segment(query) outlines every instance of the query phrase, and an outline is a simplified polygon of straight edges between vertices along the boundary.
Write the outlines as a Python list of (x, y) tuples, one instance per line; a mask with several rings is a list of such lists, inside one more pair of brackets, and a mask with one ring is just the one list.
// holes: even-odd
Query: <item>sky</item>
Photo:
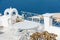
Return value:
[(60, 0), (0, 0), (0, 13), (4, 14), (3, 13), (6, 8), (8, 8), (12, 7), (13, 8), (17, 8), (17, 9), (20, 15), (20, 11), (24, 11), (28, 12), (39, 13), (40, 14), (49, 13), (54, 12), (52, 13), (59, 12), (60, 12)]

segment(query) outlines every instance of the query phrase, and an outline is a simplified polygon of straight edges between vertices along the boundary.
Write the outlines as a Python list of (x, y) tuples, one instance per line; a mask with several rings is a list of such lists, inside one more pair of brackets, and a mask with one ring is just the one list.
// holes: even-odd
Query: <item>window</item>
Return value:
[(14, 13), (13, 11), (12, 15), (16, 15), (15, 11)]
[(6, 15), (9, 15), (9, 13), (8, 11)]

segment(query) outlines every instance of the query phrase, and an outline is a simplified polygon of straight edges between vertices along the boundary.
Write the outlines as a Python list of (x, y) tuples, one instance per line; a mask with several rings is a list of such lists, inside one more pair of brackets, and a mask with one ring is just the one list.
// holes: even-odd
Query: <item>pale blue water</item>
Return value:
[(0, 0), (0, 11), (3, 15), (3, 13), (5, 9), (10, 7), (10, 6), (18, 9), (20, 15), (20, 13), (21, 9), (22, 11), (26, 11), (36, 13), (43, 14), (49, 12), (60, 12), (60, 0)]

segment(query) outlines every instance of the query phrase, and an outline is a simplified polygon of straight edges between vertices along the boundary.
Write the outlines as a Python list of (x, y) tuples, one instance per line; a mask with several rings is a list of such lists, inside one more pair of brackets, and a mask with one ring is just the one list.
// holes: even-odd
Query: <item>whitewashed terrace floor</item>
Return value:
[[(19, 40), (20, 36), (16, 35), (14, 35), (14, 31), (16, 31), (12, 28), (13, 29), (9, 30), (3, 34), (0, 34), (0, 40)], [(58, 35), (57, 40), (60, 40), (60, 28), (58, 27), (46, 27), (45, 30), (47, 30), (49, 32), (54, 33)], [(12, 30), (13, 30), (13, 31), (12, 32)]]

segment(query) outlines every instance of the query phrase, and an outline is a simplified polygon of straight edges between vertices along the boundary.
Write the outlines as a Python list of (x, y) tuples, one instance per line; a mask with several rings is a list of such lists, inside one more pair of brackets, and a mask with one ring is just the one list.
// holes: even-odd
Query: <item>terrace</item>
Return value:
[[(60, 13), (46, 13), (41, 15), (36, 13), (24, 12), (24, 11), (21, 11), (21, 13), (22, 15), (19, 15), (18, 12), (15, 8), (10, 8), (7, 10), (7, 12), (5, 11), (3, 16), (2, 15), (0, 17), (1, 20), (0, 21), (1, 23), (0, 23), (0, 26), (1, 26), (0, 28), (0, 32), (4, 32), (0, 34), (0, 40), (22, 40), (23, 38), (20, 39), (21, 35), (22, 35), (22, 37), (24, 37), (25, 38), (26, 37), (26, 34), (23, 34), (26, 33), (30, 35), (29, 33), (30, 33), (29, 31), (31, 31), (31, 33), (38, 31), (38, 32), (42, 32), (42, 31), (48, 31), (48, 32), (54, 33), (58, 35), (57, 40), (59, 40), (60, 39), (60, 32), (59, 31), (60, 30)], [(22, 19), (23, 21), (21, 21), (16, 24), (16, 22), (15, 22), (16, 20), (14, 21), (14, 19), (16, 19), (17, 16), (19, 16), (20, 20)], [(36, 30), (36, 28), (33, 28), (34, 27), (36, 26), (39, 27), (38, 30)], [(19, 28), (23, 29), (24, 28), (24, 31), (19, 29)], [(16, 12), (16, 14), (12, 12)], [(18, 26), (17, 24), (19, 24), (19, 27)], [(32, 31), (34, 29), (35, 31)], [(8, 12), (9, 14), (6, 13)], [(13, 13), (14, 15), (11, 14)], [(39, 26), (37, 26), (38, 24)], [(27, 26), (29, 26), (28, 28)], [(13, 10), (14, 9), (14, 11)], [(5, 19), (3, 20), (3, 19)], [(10, 20), (8, 21), (8, 20)], [(2, 26), (2, 25), (4, 25)], [(14, 26), (14, 25), (16, 25)], [(24, 26), (26, 26), (24, 27)], [(28, 30), (28, 32), (27, 31)], [(29, 37), (27, 36), (27, 37)], [(16, 11), (15, 10), (16, 10)], [(13, 20), (12, 20), (13, 19)], [(24, 24), (24, 25), (23, 25)], [(26, 25), (25, 24), (26, 24)], [(17, 26), (16, 26), (17, 25)], [(29, 29), (30, 28), (30, 29)], [(32, 29), (33, 28), (33, 29)], [(27, 30), (26, 30), (27, 29)], [(22, 32), (23, 31), (23, 32)], [(25, 35), (25, 36), (24, 35)], [(27, 40), (27, 39), (26, 40)]]

